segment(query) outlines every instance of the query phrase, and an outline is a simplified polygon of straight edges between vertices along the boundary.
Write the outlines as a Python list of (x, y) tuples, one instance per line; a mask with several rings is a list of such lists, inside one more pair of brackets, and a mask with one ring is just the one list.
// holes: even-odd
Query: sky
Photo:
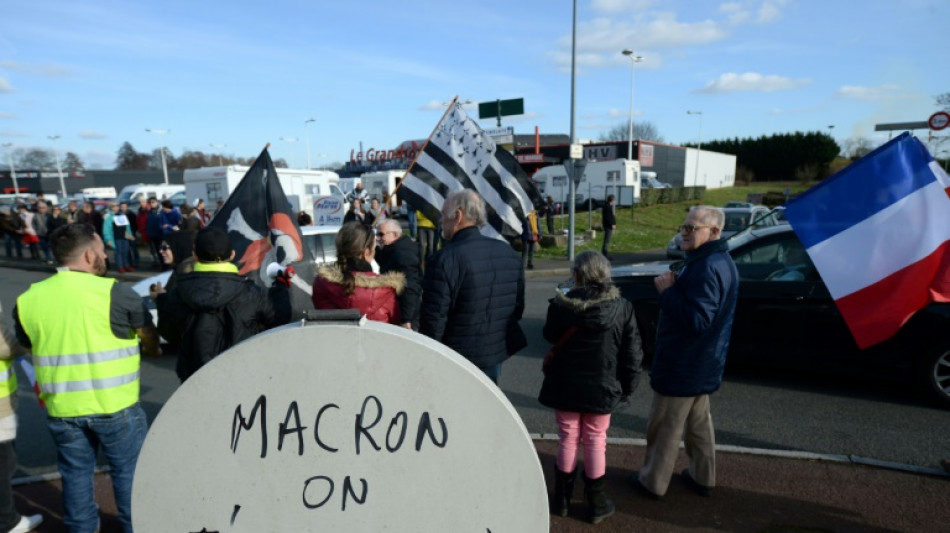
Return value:
[[(293, 1), (67, 0), (4, 0), (0, 25), (0, 142), (6, 150), (34, 147), (76, 153), (89, 168), (114, 168), (117, 151), (125, 141), (142, 153), (165, 146), (176, 156), (189, 149), (252, 158), (269, 142), (271, 156), (298, 168), (313, 167), (349, 160), (353, 151), (396, 148), (402, 141), (428, 138), (450, 100), (481, 102), (523, 97), (525, 114), (502, 119), (518, 133), (571, 134), (571, 84), (573, 3), (565, 0), (484, 0), (468, 3), (427, 0)], [(577, 0), (574, 132), (577, 139), (594, 139), (630, 118), (632, 92), (634, 121), (651, 121), (665, 142), (675, 144), (816, 130), (831, 134), (841, 145), (859, 136), (880, 144), (888, 134), (874, 131), (875, 124), (925, 121), (938, 109), (934, 97), (949, 92), (950, 3), (945, 0), (745, 0), (720, 2), (692, 0)], [(950, 144), (936, 140), (927, 146), (945, 156)], [(629, 48), (644, 59), (637, 64), (620, 51)], [(479, 125), (495, 128), (496, 119), (484, 119)], [(477, 119), (477, 106), (465, 106)]]

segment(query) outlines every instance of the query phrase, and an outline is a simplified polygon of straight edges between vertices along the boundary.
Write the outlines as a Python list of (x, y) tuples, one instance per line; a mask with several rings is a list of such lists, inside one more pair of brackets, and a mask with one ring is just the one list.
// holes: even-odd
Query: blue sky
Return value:
[[(524, 97), (525, 115), (503, 119), (519, 133), (569, 133), (572, 2), (565, 0), (485, 0), (467, 3), (428, 0), (376, 1), (113, 1), (5, 0), (0, 18), (0, 142), (17, 148), (42, 147), (76, 152), (90, 168), (112, 168), (118, 148), (127, 140), (140, 152), (150, 152), (164, 143), (176, 156), (189, 149), (253, 157), (270, 141), (272, 156), (306, 167), (308, 138), (312, 165), (348, 160), (352, 149), (394, 149), (402, 140), (427, 138), (441, 116), (442, 104), (456, 96), (474, 102)], [(576, 136), (591, 139), (629, 118), (631, 62), (620, 50), (629, 47), (644, 57), (634, 73), (634, 120), (652, 121), (666, 142), (679, 144), (703, 140), (803, 131), (830, 131), (840, 144), (857, 135), (881, 142), (887, 135), (873, 132), (875, 123), (925, 121), (937, 108), (933, 97), (950, 90), (947, 54), (950, 49), (950, 3), (943, 0), (750, 0), (728, 1), (578, 0), (576, 103)], [(171, 131), (164, 135), (145, 132), (146, 128)]]

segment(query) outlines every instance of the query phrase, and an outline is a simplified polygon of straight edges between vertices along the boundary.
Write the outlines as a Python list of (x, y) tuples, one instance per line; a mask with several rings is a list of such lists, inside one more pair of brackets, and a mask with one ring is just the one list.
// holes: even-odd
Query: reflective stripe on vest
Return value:
[(5, 398), (11, 395), (17, 388), (17, 380), (12, 360), (0, 360), (0, 398)]
[(32, 343), (33, 358), (41, 398), (46, 404), (50, 417), (71, 417), (115, 413), (138, 402), (140, 364), (138, 340), (130, 330), (129, 338), (117, 338), (113, 332), (110, 320), (111, 293), (115, 280), (80, 272), (63, 271), (33, 286), (17, 299), (18, 314), (24, 330)]

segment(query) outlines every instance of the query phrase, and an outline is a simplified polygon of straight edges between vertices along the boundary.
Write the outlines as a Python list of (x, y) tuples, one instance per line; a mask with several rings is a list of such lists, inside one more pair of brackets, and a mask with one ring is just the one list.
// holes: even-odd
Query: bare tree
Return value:
[(55, 168), (55, 158), (52, 152), (44, 149), (36, 148), (24, 149), (26, 148), (20, 148), (14, 151), (13, 156), (14, 160), (17, 161), (16, 166), (18, 169), (29, 170), (42, 170)]
[[(663, 142), (663, 138), (660, 134), (656, 126), (651, 121), (634, 121), (633, 130), (633, 138), (659, 142)], [(602, 133), (601, 132), (599, 139), (603, 141), (621, 141), (628, 140), (629, 122), (625, 121)]]
[(67, 152), (63, 161), (62, 166), (62, 170), (69, 172), (80, 172), (85, 170), (84, 165), (78, 155), (72, 152)]
[(945, 111), (950, 111), (950, 92), (938, 95), (935, 97), (936, 103), (938, 107)]
[(853, 161), (858, 159), (871, 152), (874, 148), (872, 142), (868, 139), (864, 137), (853, 137), (844, 141), (844, 146), (842, 151), (844, 155)]

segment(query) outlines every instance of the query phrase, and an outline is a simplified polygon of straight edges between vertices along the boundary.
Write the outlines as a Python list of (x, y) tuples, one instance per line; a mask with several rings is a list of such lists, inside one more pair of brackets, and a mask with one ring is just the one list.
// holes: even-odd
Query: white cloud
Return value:
[(808, 84), (812, 81), (806, 78), (796, 79), (775, 75), (765, 75), (757, 73), (749, 72), (744, 74), (730, 73), (724, 73), (714, 80), (707, 83), (705, 87), (697, 92), (706, 93), (749, 92), (768, 92), (794, 89)]
[(886, 84), (875, 87), (851, 86), (841, 86), (835, 93), (836, 97), (844, 99), (851, 99), (865, 101), (877, 101), (894, 98), (896, 92), (900, 87), (894, 84)]
[(15, 119), (19, 118), (18, 116), (13, 113), (4, 111), (0, 111), (0, 119)]
[(0, 137), (17, 138), (25, 138), (29, 137), (29, 134), (20, 131), (6, 130), (0, 130)]
[(10, 93), (14, 92), (13, 88), (10, 85), (6, 79), (2, 77), (0, 77), (0, 93)]
[(646, 9), (655, 3), (654, 0), (593, 0), (591, 6), (593, 10), (608, 13), (620, 13), (628, 11), (636, 11)]
[(72, 68), (62, 65), (49, 63), (45, 64), (34, 64), (22, 63), (14, 61), (1, 61), (0, 66), (8, 70), (34, 76), (49, 77), (68, 77), (72, 76), (73, 72)]
[(765, 0), (760, 7), (758, 13), (757, 22), (762, 23), (770, 23), (781, 17), (781, 9), (787, 2), (787, 0)]
[(108, 135), (104, 133), (92, 130), (84, 130), (79, 132), (78, 136), (83, 139), (90, 139), (94, 140), (99, 139), (107, 139)]

